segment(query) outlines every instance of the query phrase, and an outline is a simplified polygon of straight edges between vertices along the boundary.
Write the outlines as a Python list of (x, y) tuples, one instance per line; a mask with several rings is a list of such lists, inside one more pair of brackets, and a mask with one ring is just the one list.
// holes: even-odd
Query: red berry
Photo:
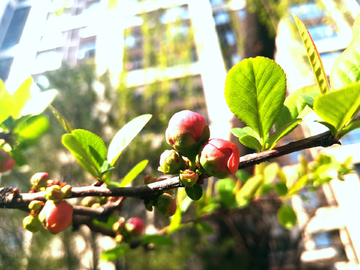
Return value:
[(126, 226), (127, 231), (132, 232), (133, 232), (133, 235), (136, 236), (140, 235), (143, 233), (145, 226), (143, 220), (137, 217), (132, 217), (126, 221), (125, 228)]
[(39, 219), (43, 224), (45, 229), (55, 234), (60, 232), (66, 229), (70, 224), (72, 220), (73, 210), (72, 206), (65, 201), (61, 201), (55, 204), (53, 201), (47, 201), (44, 206), (39, 215)]
[(236, 145), (229, 141), (221, 139), (211, 139), (204, 145), (201, 151), (200, 156), (200, 164), (205, 170), (208, 175), (213, 176), (220, 178), (224, 178), (231, 175), (235, 174), (238, 169), (240, 158), (239, 151)]
[(8, 152), (2, 151), (4, 150), (0, 150), (0, 172), (5, 172), (11, 170), (15, 165), (15, 161)]

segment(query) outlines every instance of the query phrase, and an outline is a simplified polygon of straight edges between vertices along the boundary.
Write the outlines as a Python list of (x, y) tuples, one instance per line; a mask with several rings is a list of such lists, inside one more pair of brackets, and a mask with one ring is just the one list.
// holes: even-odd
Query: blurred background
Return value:
[[(352, 40), (351, 27), (360, 10), (358, 0), (325, 0), (319, 1), (281, 0), (137, 0), (0, 0), (0, 76), (11, 94), (29, 75), (34, 78), (33, 94), (49, 89), (57, 89), (59, 93), (52, 105), (76, 128), (87, 129), (101, 137), (107, 145), (116, 132), (126, 123), (140, 114), (149, 113), (154, 116), (145, 128), (120, 157), (119, 166), (113, 175), (114, 179), (121, 179), (136, 164), (146, 158), (150, 164), (133, 185), (141, 185), (145, 174), (161, 175), (157, 170), (160, 154), (168, 147), (163, 136), (170, 117), (179, 110), (190, 109), (203, 115), (210, 125), (211, 136), (238, 141), (230, 132), (231, 127), (242, 127), (243, 123), (233, 117), (225, 103), (224, 88), (227, 72), (244, 58), (262, 56), (275, 59), (287, 74), (288, 94), (315, 81), (303, 46), (291, 15), (296, 14), (305, 24), (314, 40), (328, 76), (335, 60)], [(311, 149), (274, 160), (290, 175), (294, 174), (299, 154), (312, 161), (321, 151), (334, 155), (341, 161), (352, 155), (355, 172), (347, 176), (345, 182), (333, 181), (312, 192), (305, 190), (301, 196), (294, 196), (292, 204), (297, 213), (299, 222), (293, 230), (287, 230), (278, 225), (276, 215), (279, 205), (273, 202), (263, 202), (234, 213), (224, 213), (208, 220), (214, 230), (207, 236), (190, 227), (172, 235), (177, 244), (170, 247), (156, 247), (154, 251), (135, 249), (119, 260), (109, 263), (99, 260), (100, 252), (115, 245), (111, 239), (91, 232), (85, 227), (69, 229), (54, 237), (44, 230), (34, 235), (23, 230), (21, 226), (25, 213), (15, 210), (2, 210), (0, 218), (0, 269), (267, 269), (359, 269), (360, 243), (358, 212), (360, 188), (360, 133), (358, 129), (343, 138), (342, 145), (325, 149)], [(0, 186), (18, 187), (24, 192), (30, 188), (29, 177), (37, 171), (48, 171), (53, 179), (59, 179), (75, 186), (92, 184), (94, 180), (84, 172), (61, 143), (63, 129), (48, 109), (44, 114), (51, 120), (51, 128), (38, 144), (27, 151), (25, 164), (0, 177)], [(141, 200), (128, 200), (121, 215), (140, 216), (147, 221), (149, 233), (156, 231), (169, 223), (157, 212), (145, 212)], [(315, 122), (316, 116), (310, 113), (305, 120), (291, 135), (282, 140), (281, 144), (324, 132), (325, 128)], [(242, 155), (252, 152), (237, 142)], [(251, 175), (253, 167), (246, 170)]]

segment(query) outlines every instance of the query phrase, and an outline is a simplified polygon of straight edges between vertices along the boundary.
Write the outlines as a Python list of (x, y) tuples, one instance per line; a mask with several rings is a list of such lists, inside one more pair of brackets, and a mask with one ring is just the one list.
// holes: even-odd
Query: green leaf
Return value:
[(106, 228), (110, 230), (112, 230), (113, 226), (113, 224), (119, 220), (119, 217), (115, 215), (111, 215), (107, 220), (106, 222), (103, 222), (96, 219), (92, 219), (92, 223), (95, 225), (100, 226)]
[(336, 60), (334, 64), (330, 73), (331, 88), (335, 89), (339, 89), (349, 84), (360, 81), (360, 30), (359, 32), (360, 24), (360, 17), (358, 16), (355, 21), (352, 29), (353, 33), (353, 39), (349, 45), (344, 51)]
[(10, 102), (7, 100), (0, 100), (0, 124), (2, 124), (12, 113), (13, 108), (13, 104), (10, 100)]
[(281, 182), (282, 183), (275, 183), (275, 184), (274, 188), (277, 194), (281, 196), (285, 195), (288, 191), (286, 184)]
[(234, 205), (236, 201), (235, 195), (234, 193), (235, 185), (236, 185), (235, 181), (229, 178), (227, 178), (218, 180), (217, 181), (215, 185), (215, 189), (219, 196), (220, 201), (227, 207), (230, 207)]
[(275, 131), (283, 126), (288, 123), (297, 118), (304, 118), (311, 110), (305, 106), (307, 105), (300, 96), (303, 93), (309, 93), (318, 92), (318, 88), (316, 84), (311, 86), (306, 86), (299, 89), (289, 95), (286, 99), (284, 103), (284, 108), (283, 106), (282, 111), (276, 123), (275, 124)]
[(67, 134), (63, 135), (62, 140), (63, 145), (70, 150), (76, 159), (89, 173), (96, 177), (97, 177), (100, 172), (102, 166), (106, 157), (106, 148), (104, 142), (98, 136), (94, 134), (89, 131), (77, 129), (78, 130), (73, 130), (71, 134)]
[(235, 136), (239, 138), (240, 143), (241, 143), (246, 146), (259, 152), (261, 151), (261, 145), (258, 139), (257, 140), (258, 136), (250, 127), (246, 127), (242, 128), (233, 128), (231, 131)]
[(250, 177), (250, 176), (245, 170), (239, 169), (241, 170), (238, 170), (235, 174), (237, 178), (238, 179), (243, 183), (245, 183)]
[(48, 90), (35, 95), (26, 103), (25, 107), (21, 110), (21, 115), (25, 115), (29, 114), (36, 115), (42, 113), (47, 107), (55, 98), (58, 93), (58, 91), (54, 89), (50, 90)]
[(48, 118), (43, 115), (37, 115), (32, 117), (31, 117), (17, 126), (13, 131), (13, 133), (17, 135), (18, 140), (22, 145), (23, 143), (22, 148), (26, 145), (26, 147), (33, 145), (35, 145), (39, 140), (50, 128), (50, 122)]
[(157, 245), (174, 245), (174, 241), (168, 236), (166, 235), (153, 234), (149, 235), (143, 235), (142, 242), (142, 243), (146, 244), (150, 244), (151, 243)]
[(175, 214), (170, 218), (170, 222), (168, 230), (169, 235), (170, 234), (174, 232), (180, 228), (181, 226), (182, 214), (182, 210), (180, 205), (178, 203), (177, 206)]
[(299, 191), (307, 184), (308, 180), (309, 180), (308, 175), (305, 175), (301, 177), (290, 189), (286, 195), (286, 196), (290, 196), (295, 194)]
[(27, 102), (30, 98), (30, 88), (33, 82), (33, 81), (32, 77), (29, 77), (29, 78), (25, 80), (15, 92), (12, 96), (13, 108), (12, 114), (11, 114), (14, 119), (18, 119), (21, 115), (21, 112)]
[(284, 204), (280, 207), (280, 208), (277, 213), (277, 217), (279, 222), (284, 228), (289, 229), (290, 229), (295, 226), (297, 221), (297, 217), (295, 212), (291, 206)]
[(240, 119), (253, 129), (259, 135), (260, 143), (264, 145), (265, 138), (271, 127), (276, 121), (281, 113), (285, 97), (286, 87), (286, 77), (284, 72), (278, 64), (268, 58), (260, 57), (245, 59), (232, 68), (227, 75), (225, 86), (225, 97), (230, 110)]
[(280, 139), (287, 135), (297, 127), (300, 122), (302, 122), (302, 119), (298, 118), (297, 118), (286, 124), (280, 128), (275, 131), (269, 138), (268, 142), (266, 144), (266, 150), (272, 149), (277, 143)]
[(353, 130), (360, 128), (360, 119), (356, 119), (358, 120), (355, 120), (351, 122), (346, 126), (343, 128), (341, 132), (339, 137), (342, 137)]
[(346, 86), (340, 90), (334, 91), (325, 95), (318, 96), (315, 100), (314, 105), (314, 111), (324, 120), (334, 126), (338, 133), (360, 109), (360, 83), (355, 83)]
[(193, 185), (195, 186), (189, 187), (185, 187), (186, 194), (193, 200), (195, 201), (200, 199), (202, 196), (203, 192), (202, 187), (198, 184)]
[(203, 222), (197, 222), (196, 224), (196, 228), (200, 231), (206, 234), (212, 234), (213, 232), (213, 228), (209, 225)]
[(144, 160), (140, 162), (139, 162), (136, 166), (129, 171), (131, 172), (128, 172), (122, 181), (121, 180), (120, 187), (124, 187), (128, 185), (130, 183), (144, 170), (148, 163), (148, 160)]
[(143, 128), (150, 119), (151, 119), (152, 115), (148, 114), (144, 114), (135, 118), (128, 123), (122, 128), (119, 130), (112, 140), (109, 147), (107, 158), (110, 164), (113, 166), (118, 158), (122, 152), (135, 137)]
[(316, 97), (317, 97), (321, 94), (317, 93), (308, 93), (306, 94), (299, 94), (300, 98), (304, 101), (306, 105), (310, 107), (312, 109), (313, 109), (313, 105)]
[(49, 107), (55, 116), (63, 127), (67, 133), (71, 133), (73, 129), (66, 119), (62, 117), (60, 113), (52, 106), (49, 103), (48, 105)]
[(248, 201), (250, 201), (254, 196), (257, 190), (263, 185), (264, 181), (264, 179), (262, 175), (256, 175), (247, 180), (247, 181), (243, 186), (237, 193), (236, 196), (236, 200), (237, 202), (241, 202), (244, 199)]
[(324, 121), (314, 121), (321, 124), (328, 128), (334, 136), (336, 135), (337, 131), (334, 126)]
[(101, 253), (100, 258), (101, 259), (107, 261), (112, 261), (117, 259), (126, 255), (126, 254), (130, 249), (129, 245), (125, 244), (121, 244), (123, 245), (118, 245), (115, 247), (111, 249), (109, 249)]
[(330, 89), (325, 71), (320, 56), (313, 40), (304, 24), (297, 16), (293, 14), (294, 19), (301, 37), (306, 50), (309, 61), (311, 66), (320, 91), (323, 94), (330, 92)]

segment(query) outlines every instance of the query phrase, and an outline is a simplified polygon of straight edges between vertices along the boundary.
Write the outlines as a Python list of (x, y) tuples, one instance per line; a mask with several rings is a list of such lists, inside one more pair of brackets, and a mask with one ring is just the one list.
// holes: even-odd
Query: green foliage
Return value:
[(117, 259), (126, 255), (126, 254), (130, 249), (129, 245), (123, 244), (119, 245), (118, 245), (111, 249), (109, 249), (101, 253), (100, 258), (103, 260), (108, 261), (112, 261)]
[(154, 234), (150, 235), (143, 235), (142, 239), (142, 243), (144, 244), (148, 244), (163, 245), (174, 245), (174, 241), (169, 237), (170, 236), (157, 234)]
[(291, 206), (284, 204), (283, 204), (278, 211), (277, 216), (278, 220), (281, 225), (287, 229), (289, 229), (295, 226), (297, 221), (297, 217), (295, 212)]
[(189, 187), (185, 187), (186, 194), (193, 200), (195, 201), (200, 199), (202, 197), (203, 191), (201, 186), (197, 184), (193, 185), (195, 186)]
[(148, 160), (144, 160), (140, 162), (134, 167), (134, 168), (130, 170), (122, 180), (119, 186), (120, 187), (124, 187), (129, 184), (144, 170), (148, 163)]

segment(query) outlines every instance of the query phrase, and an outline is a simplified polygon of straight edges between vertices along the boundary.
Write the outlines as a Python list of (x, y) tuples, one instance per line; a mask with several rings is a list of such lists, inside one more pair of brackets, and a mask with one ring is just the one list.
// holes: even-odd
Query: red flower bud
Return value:
[(177, 151), (173, 150), (166, 150), (161, 154), (160, 159), (160, 165), (158, 169), (160, 171), (164, 173), (165, 174), (178, 174), (180, 170), (184, 170), (186, 166), (185, 162)]
[(167, 193), (162, 193), (157, 199), (155, 207), (162, 215), (167, 216), (171, 216), (175, 214), (177, 205), (176, 206), (176, 201), (174, 197)]
[(180, 178), (181, 183), (188, 187), (191, 187), (195, 185), (196, 184), (199, 177), (200, 176), (193, 171), (189, 170), (183, 170), (185, 171), (181, 171), (179, 175), (179, 180)]
[(12, 169), (15, 165), (15, 161), (8, 152), (6, 152), (2, 150), (0, 150), (0, 173), (8, 171)]
[(73, 209), (71, 205), (69, 205), (66, 201), (62, 201), (55, 203), (52, 201), (47, 201), (44, 206), (39, 215), (39, 219), (43, 224), (45, 229), (55, 234), (60, 232), (66, 229), (70, 224), (72, 220)]
[(47, 185), (47, 181), (49, 178), (49, 174), (46, 172), (37, 172), (39, 173), (35, 173), (30, 179), (30, 181), (31, 185), (35, 187), (35, 189), (40, 189), (42, 187), (46, 187)]
[(236, 145), (229, 141), (221, 139), (211, 139), (204, 145), (201, 151), (200, 156), (200, 163), (201, 165), (209, 176), (214, 176), (220, 178), (224, 178), (230, 175), (235, 174), (238, 169), (240, 158), (239, 151)]
[(145, 225), (142, 219), (136, 217), (132, 217), (126, 221), (125, 227), (128, 232), (132, 232), (134, 236), (138, 236), (142, 234), (145, 227)]
[(200, 146), (209, 139), (210, 135), (209, 127), (204, 117), (197, 113), (187, 110), (183, 110), (173, 115), (169, 122), (168, 127), (166, 131), (166, 140), (168, 144), (180, 153), (185, 156), (190, 158), (194, 157), (198, 154)]

